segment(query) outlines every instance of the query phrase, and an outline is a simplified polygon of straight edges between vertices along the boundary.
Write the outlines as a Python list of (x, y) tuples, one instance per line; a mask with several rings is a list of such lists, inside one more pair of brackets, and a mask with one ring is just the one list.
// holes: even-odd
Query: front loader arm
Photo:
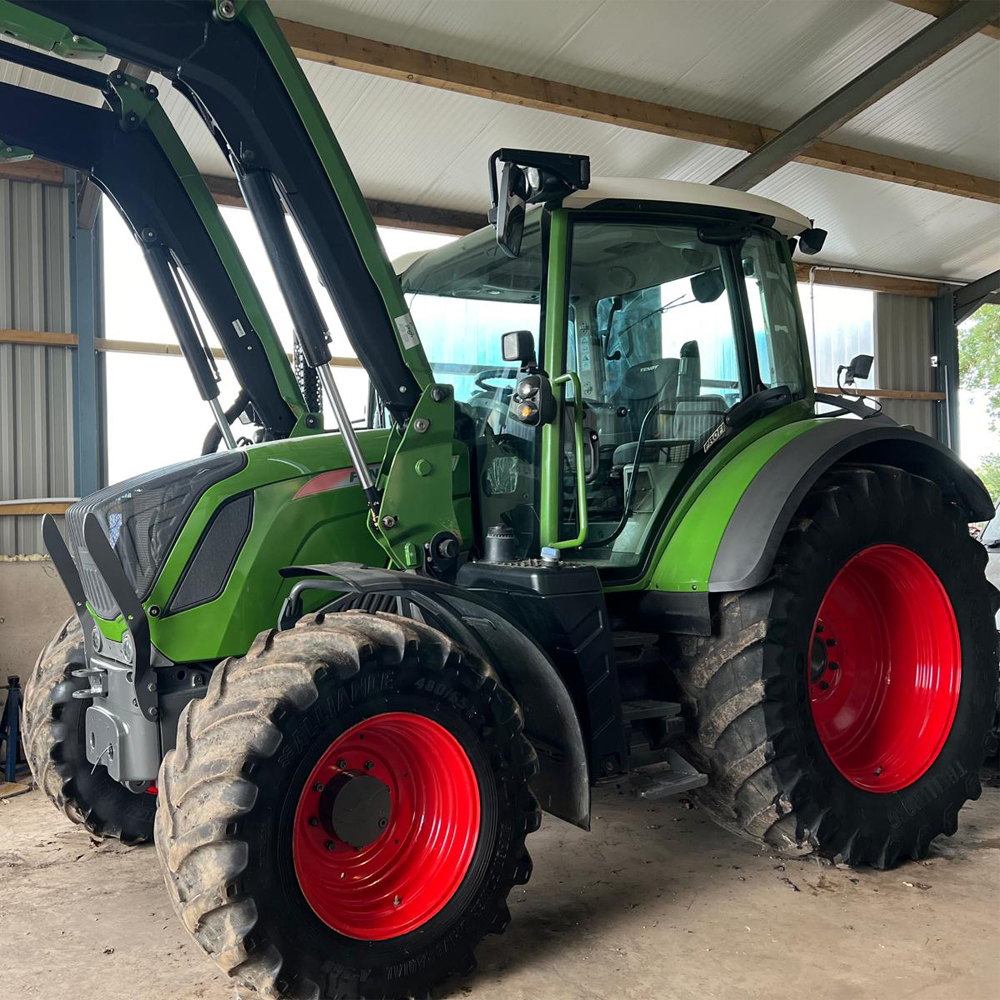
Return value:
[[(199, 213), (150, 128), (122, 129), (117, 114), (7, 84), (0, 84), (0, 136), (9, 144), (26, 146), (42, 157), (85, 173), (115, 202), (147, 256), (165, 252), (179, 264), (199, 296), (241, 385), (245, 388), (268, 436), (285, 437), (292, 433), (300, 419), (309, 419), (287, 360), (236, 249), (224, 263), (209, 232), (212, 226), (218, 239), (229, 233), (209, 195), (211, 213), (207, 219)], [(232, 279), (233, 272), (246, 283), (240, 295)]]
[[(321, 428), (318, 417), (308, 414), (284, 350), (236, 244), (204, 182), (158, 102), (156, 89), (117, 70), (108, 76), (82, 64), (58, 60), (30, 49), (0, 41), (0, 57), (101, 92), (110, 108), (102, 110), (3, 83), (0, 104), (0, 138), (88, 175), (115, 202), (146, 256), (169, 311), (178, 304), (179, 290), (168, 272), (178, 266), (198, 294), (224, 350), (268, 437), (284, 437), (300, 429)], [(191, 325), (183, 307), (170, 315), (204, 399), (217, 397), (212, 361), (201, 346), (185, 342), (184, 327)], [(0, 2), (0, 21), (7, 29), (17, 8)], [(52, 33), (62, 28), (49, 21)]]
[[(45, 46), (66, 25), (87, 44), (164, 73), (193, 104), (228, 157), (262, 234), (307, 362), (321, 376), (370, 509), (369, 528), (396, 566), (445, 572), (469, 544), (458, 529), (450, 442), (454, 435), (454, 402), (447, 387), (436, 386), (399, 285), (385, 255), (362, 195), (313, 92), (263, 0), (152, 0), (127, 4), (89, 0), (16, 0), (14, 5), (54, 19), (45, 33), (22, 39)], [(330, 336), (291, 239), (282, 206), (299, 227), (358, 356), (396, 424), (383, 464), (389, 475), (373, 483), (329, 368)], [(128, 123), (131, 115), (144, 122), (145, 105), (126, 107), (138, 98), (124, 86), (115, 92)], [(419, 486), (421, 516), (401, 510), (403, 494), (413, 495), (412, 485)], [(183, 150), (171, 129), (169, 148)], [(0, 0), (0, 26), (4, 26), (3, 10), (11, 0)], [(157, 108), (162, 126), (170, 125)]]
[(218, 139), (242, 182), (248, 171), (262, 171), (269, 175), (306, 240), (352, 344), (380, 396), (397, 421), (408, 419), (431, 375), (398, 282), (383, 251), (367, 206), (322, 110), (265, 3), (198, 0), (146, 0), (140, 3), (110, 3), (97, 0), (17, 0), (17, 5), (53, 19), (113, 53), (162, 72), (188, 97)]

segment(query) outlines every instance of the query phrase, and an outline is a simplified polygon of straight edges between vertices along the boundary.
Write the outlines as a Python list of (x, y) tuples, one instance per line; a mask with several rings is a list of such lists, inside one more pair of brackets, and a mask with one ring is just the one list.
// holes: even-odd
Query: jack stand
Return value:
[(14, 783), (18, 759), (20, 710), (22, 702), (22, 692), (18, 676), (11, 675), (6, 686), (7, 698), (0, 721), (0, 747), (6, 741), (5, 780)]

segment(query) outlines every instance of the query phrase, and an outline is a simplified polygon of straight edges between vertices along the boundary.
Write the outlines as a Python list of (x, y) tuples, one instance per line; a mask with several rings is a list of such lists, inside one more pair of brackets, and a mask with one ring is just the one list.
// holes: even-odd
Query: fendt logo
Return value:
[(725, 423), (721, 423), (711, 434), (703, 446), (703, 452), (706, 453), (723, 437), (727, 430), (727, 426)]

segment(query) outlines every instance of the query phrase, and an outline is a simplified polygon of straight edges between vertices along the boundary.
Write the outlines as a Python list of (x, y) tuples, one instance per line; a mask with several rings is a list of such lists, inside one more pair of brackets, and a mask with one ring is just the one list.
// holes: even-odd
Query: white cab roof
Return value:
[(411, 265), (430, 251), (428, 250), (417, 250), (407, 252), (393, 259), (391, 263), (394, 270), (397, 276), (402, 275)]
[(785, 236), (795, 236), (811, 226), (810, 220), (799, 213), (777, 202), (751, 194), (713, 185), (668, 180), (631, 177), (594, 177), (587, 189), (571, 193), (562, 201), (565, 207), (573, 209), (583, 208), (601, 201), (622, 199), (720, 207), (772, 216), (775, 220), (775, 228)]
[[(600, 177), (592, 179), (591, 184), (586, 190), (573, 192), (562, 200), (565, 208), (580, 209), (607, 200), (625, 200), (646, 201), (682, 205), (696, 205), (728, 208), (773, 217), (775, 230), (786, 236), (795, 236), (811, 226), (811, 221), (799, 213), (775, 201), (743, 192), (712, 185), (668, 180), (631, 177)], [(429, 250), (405, 253), (391, 262), (396, 274), (401, 275)]]

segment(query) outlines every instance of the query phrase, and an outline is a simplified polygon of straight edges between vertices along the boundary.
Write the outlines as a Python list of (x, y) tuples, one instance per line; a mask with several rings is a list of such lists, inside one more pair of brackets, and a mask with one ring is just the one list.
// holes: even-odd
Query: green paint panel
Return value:
[(786, 444), (821, 423), (819, 419), (810, 416), (811, 407), (804, 403), (796, 403), (758, 421), (725, 445), (688, 488), (681, 506), (674, 514), (659, 540), (651, 571), (641, 583), (628, 589), (646, 589), (676, 592), (703, 592), (707, 590), (711, 570), (723, 535), (736, 506), (750, 483), (767, 462)]
[[(448, 531), (457, 535), (463, 548), (468, 548), (471, 542), (468, 526), (465, 533), (455, 508), (456, 484), (460, 481), (454, 472), (456, 448), (462, 448), (454, 438), (455, 403), (451, 387), (430, 385), (422, 394), (402, 436), (395, 433), (390, 437), (382, 467), (387, 473), (379, 478), (383, 492), (378, 526), (369, 519), (369, 529), (396, 568), (411, 569), (420, 564), (424, 544), (440, 531)], [(431, 394), (443, 392), (443, 397), (436, 401)], [(386, 527), (386, 517), (394, 520), (392, 527)], [(468, 482), (468, 471), (463, 476)]]
[[(280, 568), (292, 564), (348, 560), (382, 567), (387, 561), (376, 543), (361, 527), (367, 509), (360, 486), (349, 480), (353, 473), (343, 440), (338, 434), (324, 434), (262, 444), (246, 449), (248, 464), (242, 471), (211, 487), (197, 503), (167, 559), (144, 606), (165, 606), (214, 511), (230, 498), (252, 490), (254, 498), (253, 523), (223, 594), (212, 602), (175, 614), (149, 620), (152, 642), (174, 662), (210, 661), (245, 652), (259, 631), (275, 626), (282, 602), (293, 584), (279, 576)], [(362, 431), (358, 436), (365, 457), (372, 465), (381, 459), (388, 432), (380, 430)]]

